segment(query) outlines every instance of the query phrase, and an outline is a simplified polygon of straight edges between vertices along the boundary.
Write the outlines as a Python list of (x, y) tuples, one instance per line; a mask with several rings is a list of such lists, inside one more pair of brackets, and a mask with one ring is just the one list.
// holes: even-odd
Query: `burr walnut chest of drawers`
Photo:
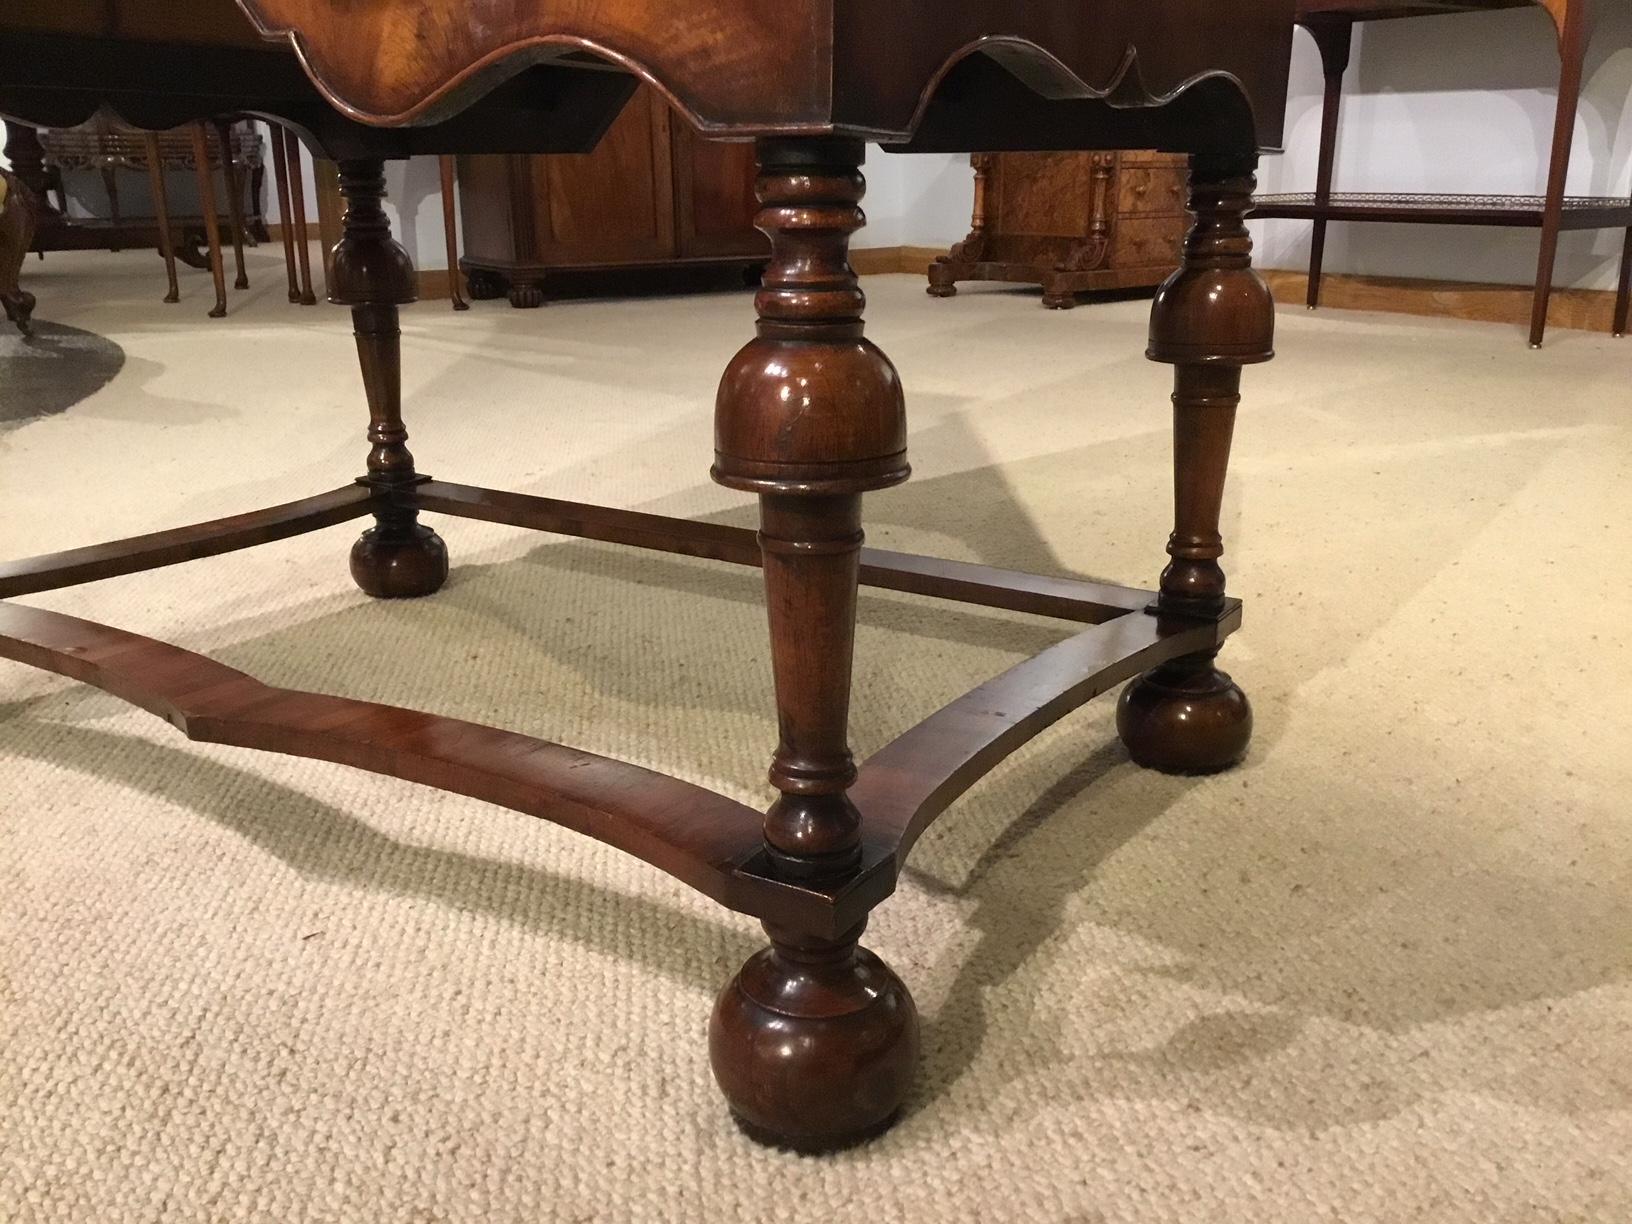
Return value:
[(1179, 266), (1187, 219), (1187, 160), (1179, 154), (1145, 151), (1019, 152), (974, 155), (975, 202), (970, 235), (929, 267), (930, 294), (950, 298), (959, 280), (1008, 281), (1041, 284), (1045, 307), (1068, 308), (1076, 304), (1078, 293), (1158, 285)]

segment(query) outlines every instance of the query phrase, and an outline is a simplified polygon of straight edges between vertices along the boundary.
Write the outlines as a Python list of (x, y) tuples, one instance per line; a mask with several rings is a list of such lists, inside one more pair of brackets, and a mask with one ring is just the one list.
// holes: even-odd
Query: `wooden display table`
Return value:
[[(265, 511), (0, 566), (4, 600), (249, 547), (352, 519), (374, 520), (350, 554), (353, 578), (373, 597), (430, 596), (446, 579), (449, 554), (425, 515), (473, 518), (763, 568), (780, 734), (769, 772), (776, 796), (765, 813), (693, 783), (564, 746), (411, 710), (271, 687), (181, 648), (16, 602), (0, 603), (0, 654), (97, 685), (166, 718), (192, 738), (336, 761), (490, 801), (600, 838), (764, 924), (770, 940), (720, 994), (709, 1033), (713, 1071), (749, 1133), (806, 1149), (841, 1147), (886, 1126), (898, 1112), (916, 1064), (918, 1021), (907, 987), (858, 941), (922, 832), (1000, 760), (1083, 703), (1123, 682), (1118, 729), (1135, 761), (1163, 770), (1203, 773), (1232, 765), (1248, 744), (1250, 706), (1214, 658), (1242, 615), (1225, 591), (1218, 523), (1242, 367), (1272, 357), (1273, 300), (1252, 268), (1246, 224), (1259, 148), (1279, 142), (1293, 27), (1292, 0), (904, 1), (884, 3), (611, 0), (591, 7), (511, 0), (474, 21), (464, 0), (242, 0), (245, 12), (278, 43), (265, 46), (227, 0), (114, 0), (75, 27), (52, 0), (15, 0), (0, 13), (0, 112), (49, 126), (115, 101), (124, 120), (151, 127), (234, 110), (274, 116), (338, 162), (347, 215), (332, 261), (331, 301), (350, 307), (371, 419), (363, 478)], [(863, 299), (847, 249), (860, 224), (865, 140), (900, 151), (1157, 148), (1192, 155), (1188, 203), (1195, 215), (1182, 266), (1155, 298), (1148, 357), (1174, 366), (1175, 524), (1158, 590), (1146, 591), (863, 548), (862, 495), (908, 478), (904, 393), (892, 363), (863, 335)], [(383, 158), (422, 153), (549, 153), (591, 148), (643, 80), (656, 84), (700, 134), (756, 143), (758, 226), (771, 240), (755, 335), (729, 364), (717, 393), (713, 478), (760, 501), (760, 532), (472, 487), (418, 473), (402, 419), (397, 307), (415, 299), (414, 272), (382, 209)], [(1084, 628), (929, 717), (858, 765), (848, 748), (847, 717), (858, 584), (1056, 617)]]
[[(1565, 188), (1587, 49), (1597, 16), (1593, 0), (1298, 0), (1298, 20), (1315, 40), (1323, 57), (1325, 94), (1316, 190), (1310, 193), (1259, 196), (1254, 217), (1314, 220), (1307, 302), (1311, 309), (1318, 307), (1327, 228), (1332, 221), (1440, 224), (1534, 228), (1541, 232), (1529, 341), (1537, 349), (1544, 340), (1559, 237), (1561, 231), (1617, 229), (1626, 231), (1612, 329), (1617, 337), (1625, 334), (1632, 291), (1632, 200), (1616, 197), (1568, 197)], [(1342, 80), (1350, 60), (1354, 24), (1366, 21), (1489, 11), (1537, 6), (1546, 10), (1558, 39), (1561, 69), (1547, 188), (1544, 196), (1462, 195), (1395, 193), (1334, 193), (1332, 189)]]

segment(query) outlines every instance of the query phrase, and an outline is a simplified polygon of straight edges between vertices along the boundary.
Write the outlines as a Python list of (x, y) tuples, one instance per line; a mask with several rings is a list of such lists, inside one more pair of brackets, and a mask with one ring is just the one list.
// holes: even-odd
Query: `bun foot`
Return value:
[(546, 303), (542, 286), (536, 282), (524, 282), (512, 285), (507, 296), (511, 307), (518, 309), (535, 309), (541, 307)]
[(360, 589), (372, 597), (386, 599), (426, 597), (441, 588), (449, 573), (447, 550), (441, 538), (427, 526), (415, 524), (405, 529), (398, 527), (378, 527), (366, 530), (353, 546), (350, 557), (350, 572)]
[(807, 1152), (825, 1152), (852, 1146), (882, 1133), (896, 1120), (919, 1055), (917, 1008), (903, 983), (876, 955), (857, 946), (858, 928), (850, 939), (836, 944), (773, 930), (773, 945), (750, 959), (720, 995), (710, 1023), (709, 1042), (713, 1072), (738, 1123), (750, 1137), (762, 1143)]
[(1123, 691), (1117, 709), (1117, 732), (1136, 764), (1166, 773), (1185, 775), (1209, 774), (1229, 768), (1242, 758), (1250, 741), (1253, 719), (1249, 701), (1240, 687), (1207, 658), (1200, 664), (1182, 658), (1137, 677)]
[(926, 291), (929, 296), (937, 298), (949, 298), (957, 295), (956, 276), (946, 264), (938, 261), (929, 266), (927, 273), (928, 283)]

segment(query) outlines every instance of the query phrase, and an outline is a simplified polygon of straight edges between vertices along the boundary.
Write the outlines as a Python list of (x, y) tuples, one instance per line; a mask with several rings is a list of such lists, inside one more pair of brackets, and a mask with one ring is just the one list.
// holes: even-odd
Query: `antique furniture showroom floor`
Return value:
[[(629, 77), (583, 64), (583, 37), (486, 95), (479, 44), (357, 72), (318, 15), (391, 9), (244, 0), (267, 28), (300, 28), (306, 67), (278, 46), (170, 44), (133, 69), (120, 40), (0, 30), (0, 47), (37, 47), (38, 75), (0, 77), (0, 109), (48, 126), (117, 95), (122, 119), (159, 127), (242, 108), (275, 113), (336, 159), (348, 210), (328, 283), (340, 310), (289, 311), (274, 246), (248, 250), (252, 283), (220, 322), (162, 316), (148, 252), (54, 255), (30, 275), (36, 335), (0, 339), (0, 557), (0, 619), (0, 1152), (0, 1220), (1605, 1220), (1632, 1212), (1632, 926), (1629, 922), (1632, 652), (1621, 629), (1632, 446), (1623, 345), (1575, 330), (1532, 353), (1501, 327), (1274, 312), (1243, 227), (1258, 148), (1278, 139), (1293, 4), (1036, 5), (1049, 19), (962, 59), (987, 5), (954, 5), (910, 39), (888, 21), (919, 6), (814, 7), (873, 25), (832, 46), (889, 49), (813, 75), (842, 85), (848, 134), (802, 130), (778, 18), (732, 26), (749, 57), (659, 32), (639, 44), (698, 118), (754, 138), (771, 263), (758, 292), (550, 304), (413, 305), (417, 280), (382, 211), (382, 155), (587, 139), (629, 93)], [(846, 248), (861, 224), (863, 128), (887, 144), (960, 152), (1016, 145), (1187, 149), (1194, 223), (1180, 269), (1155, 298), (1054, 313), (990, 284), (931, 300), (920, 275), (855, 277)], [(1091, 11), (1113, 27), (1104, 59), (1076, 29)]]

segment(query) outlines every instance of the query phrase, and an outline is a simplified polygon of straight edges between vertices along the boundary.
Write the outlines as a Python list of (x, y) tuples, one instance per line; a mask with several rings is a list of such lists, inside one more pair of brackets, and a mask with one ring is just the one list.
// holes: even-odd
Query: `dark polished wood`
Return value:
[(1166, 619), (1150, 615), (1124, 615), (1077, 634), (976, 688), (881, 748), (863, 764), (850, 796), (866, 815), (867, 836), (891, 845), (901, 863), (924, 830), (970, 787), (1025, 742), (1093, 698), (1170, 659), (1211, 657), (1240, 623), (1240, 602), (1229, 600), (1217, 620)]
[[(222, 0), (107, 0), (93, 12), (65, 12), (52, 0), (17, 0), (0, 15), (0, 112), (50, 127), (114, 102), (128, 120), (150, 128), (245, 112), (268, 116), (338, 163), (347, 212), (330, 266), (330, 299), (351, 307), (370, 419), (367, 473), (354, 487), (266, 511), (20, 563), (0, 572), (0, 595), (40, 591), (227, 551), (366, 514), (376, 523), (352, 552), (357, 582), (372, 595), (425, 595), (446, 576), (446, 549), (418, 516), (435, 511), (762, 567), (779, 728), (765, 813), (696, 786), (568, 748), (414, 711), (273, 689), (180, 649), (51, 613), (0, 604), (0, 653), (107, 688), (202, 738), (354, 764), (536, 814), (618, 846), (765, 925), (769, 943), (721, 992), (710, 1027), (710, 1060), (733, 1112), (756, 1137), (821, 1151), (862, 1139), (891, 1122), (908, 1090), (917, 1052), (917, 1018), (907, 987), (857, 941), (923, 830), (1005, 755), (1091, 697), (1138, 674), (1123, 702), (1151, 720), (1119, 723), (1135, 757), (1161, 766), (1225, 756), (1220, 737), (1170, 717), (1185, 701), (1239, 738), (1242, 719), (1198, 688), (1226, 685), (1213, 656), (1240, 619), (1217, 565), (1219, 507), (1242, 365), (1269, 357), (1271, 310), (1241, 225), (1258, 148), (1280, 138), (1294, 0), (1042, 0), (1022, 7), (986, 0), (865, 5), (796, 0), (764, 10), (729, 0), (668, 7), (627, 0), (576, 9), (505, 0), (477, 22), (459, 0), (382, 0), (362, 8), (314, 0), (240, 0), (270, 44)], [(903, 151), (1156, 149), (1191, 155), (1195, 222), (1182, 267), (1157, 295), (1149, 356), (1175, 365), (1175, 531), (1156, 593), (866, 549), (862, 533), (863, 496), (907, 477), (903, 394), (894, 366), (863, 334), (863, 297), (846, 253), (862, 217), (861, 151), (869, 138)], [(432, 481), (416, 471), (402, 417), (398, 307), (414, 299), (414, 274), (382, 211), (383, 159), (423, 153), (522, 155), (587, 151), (621, 118), (639, 78), (703, 135), (755, 138), (757, 225), (772, 243), (754, 338), (730, 361), (716, 397), (714, 478), (759, 498), (759, 533)], [(959, 699), (858, 766), (849, 747), (848, 706), (860, 584), (1044, 614), (1085, 625), (1075, 636)]]
[[(174, 256), (194, 268), (210, 269), (203, 217), (171, 215), (164, 193), (153, 187), (154, 175), (172, 171), (196, 172), (196, 153), (189, 124), (168, 131), (144, 132), (119, 122), (105, 112), (78, 126), (36, 133), (20, 123), (8, 137), (30, 181), (44, 183), (57, 194), (60, 206), (44, 208), (34, 242), (36, 251), (158, 249), (162, 257), (167, 242)], [(218, 156), (211, 141), (212, 166), (218, 158), (228, 181), (226, 222), (236, 241), (266, 238), (265, 222), (259, 203), (263, 174), (261, 141), (251, 124), (217, 118), (216, 129), (226, 128)], [(91, 218), (67, 216), (63, 174), (70, 171), (97, 172), (101, 176), (111, 216)], [(122, 172), (145, 173), (155, 204), (153, 217), (122, 215), (118, 183)]]
[(13, 172), (0, 168), (0, 305), (9, 320), (26, 336), (30, 333), (32, 312), (36, 303), (33, 295), (20, 287), (20, 271), (31, 246), (35, 222), (34, 192)]
[[(771, 254), (756, 301), (759, 334), (728, 365), (716, 401), (714, 479), (725, 486), (760, 495), (761, 545), (780, 736), (768, 776), (779, 794), (764, 818), (765, 855), (775, 876), (818, 884), (853, 876), (862, 864), (861, 814), (846, 792), (858, 776), (848, 742), (848, 717), (860, 559), (862, 494), (906, 480), (904, 400), (891, 362), (862, 335), (863, 294), (848, 261), (848, 238), (863, 225), (860, 142), (813, 138), (760, 142), (757, 225), (771, 239)], [(917, 1049), (917, 1014), (905, 986), (876, 957), (857, 948), (860, 928), (835, 940), (767, 923), (772, 946), (745, 965), (720, 996), (710, 1028), (710, 1054), (716, 1077), (738, 1118), (794, 1147), (839, 1147), (871, 1134), (899, 1111)]]
[(174, 246), (171, 229), (167, 188), (165, 182), (163, 161), (157, 136), (146, 132), (144, 139), (147, 155), (150, 187), (158, 235), (159, 250), (166, 269), (167, 291), (162, 301), (169, 305), (179, 302), (179, 287)]
[(469, 310), (469, 303), (463, 298), (458, 253), (458, 227), (456, 213), (456, 160), (452, 155), (444, 154), (439, 156), (440, 191), (443, 211), (444, 235), (448, 264), (448, 285), (451, 307), (455, 311)]
[(200, 204), (206, 233), (210, 267), (215, 291), (215, 303), (208, 313), (211, 318), (224, 317), (228, 311), (220, 236), (213, 182), (210, 166), (209, 136), (206, 124), (203, 120), (193, 123), (192, 137)]
[(283, 138), (289, 184), (289, 201), (293, 223), (293, 237), (299, 273), (299, 295), (295, 299), (302, 305), (315, 305), (317, 300), (314, 292), (310, 264), (310, 239), (308, 231), (300, 140), (290, 128), (274, 126), (273, 139)]
[(281, 130), (274, 125), (270, 138), (274, 167), (274, 179), (280, 222), (279, 226), (288, 284), (288, 300), (292, 303), (300, 303), (301, 297), (294, 246), (294, 232), (290, 185), (285, 143)]
[(1184, 209), (1185, 159), (1179, 155), (1145, 151), (975, 154), (971, 159), (975, 175), (975, 198), (970, 234), (927, 268), (930, 296), (954, 297), (958, 281), (975, 280), (1034, 283), (1043, 287), (1042, 305), (1054, 309), (1071, 309), (1080, 293), (1158, 286), (1176, 268), (1188, 221)]
[[(1153, 306), (1148, 357), (1174, 366), (1175, 527), (1166, 548), (1171, 560), (1161, 575), (1158, 617), (1196, 618), (1221, 615), (1225, 607), (1225, 577), (1218, 560), (1224, 551), (1219, 526), (1235, 416), (1240, 400), (1241, 367), (1273, 358), (1274, 302), (1268, 287), (1251, 267), (1251, 240), (1244, 222), (1254, 184), (1250, 163), (1196, 158), (1191, 177), (1190, 208), (1195, 220), (1185, 246), (1183, 267), (1161, 287)], [(1217, 647), (1160, 664), (1125, 689), (1118, 707), (1118, 731), (1135, 762), (1170, 773), (1211, 773), (1231, 766), (1245, 753), (1252, 731), (1252, 710), (1241, 688), (1215, 666)]]
[[(351, 306), (355, 336), (370, 417), (366, 481), (377, 490), (390, 491), (412, 485), (418, 479), (401, 410), (400, 331), (397, 306), (418, 300), (412, 264), (404, 248), (391, 237), (389, 222), (383, 210), (384, 186), (383, 163), (378, 159), (354, 159), (340, 164), (340, 190), (346, 201), (342, 239), (333, 252), (330, 302)], [(376, 598), (411, 598), (433, 594), (445, 581), (449, 570), (446, 547), (438, 535), (417, 521), (417, 511), (394, 499), (376, 505), (376, 526), (360, 536), (351, 553), (351, 574), (361, 589)]]
[(360, 482), (315, 496), (245, 514), (103, 544), (0, 564), (0, 600), (158, 568), (272, 542), (371, 514), (376, 491)]
[(218, 117), (214, 127), (221, 153), (221, 162), (228, 198), (230, 229), (234, 249), (235, 271), (234, 288), (241, 290), (249, 287), (244, 255), (245, 223), (243, 208), (243, 189), (240, 179), (240, 171), (232, 154), (231, 124), (226, 120)]
[[(655, 273), (706, 275), (730, 268), (744, 273), (762, 264), (768, 252), (765, 239), (754, 227), (752, 148), (697, 140), (656, 88), (638, 88), (591, 153), (557, 156), (473, 155), (458, 159), (464, 254), (455, 265), (470, 277), (474, 293), (483, 298), (507, 296), (513, 307), (542, 306), (551, 281), (567, 272), (571, 282)], [(451, 219), (452, 194), (446, 196), (445, 219)]]
[[(1253, 215), (1262, 218), (1310, 219), (1314, 222), (1307, 302), (1311, 310), (1319, 305), (1327, 227), (1332, 221), (1442, 224), (1538, 228), (1540, 239), (1529, 339), (1532, 349), (1544, 342), (1560, 232), (1571, 230), (1624, 230), (1622, 269), (1632, 268), (1632, 202), (1625, 198), (1569, 197), (1565, 192), (1586, 56), (1597, 22), (1597, 0), (1298, 0), (1298, 19), (1314, 39), (1322, 56), (1325, 92), (1316, 192), (1263, 197)], [(1353, 27), (1359, 22), (1509, 9), (1540, 6), (1550, 17), (1560, 59), (1560, 73), (1545, 195), (1539, 197), (1476, 195), (1454, 196), (1413, 193), (1380, 195), (1332, 194), (1343, 77), (1350, 63)], [(1623, 336), (1632, 290), (1632, 277), (1620, 277), (1612, 331)]]

